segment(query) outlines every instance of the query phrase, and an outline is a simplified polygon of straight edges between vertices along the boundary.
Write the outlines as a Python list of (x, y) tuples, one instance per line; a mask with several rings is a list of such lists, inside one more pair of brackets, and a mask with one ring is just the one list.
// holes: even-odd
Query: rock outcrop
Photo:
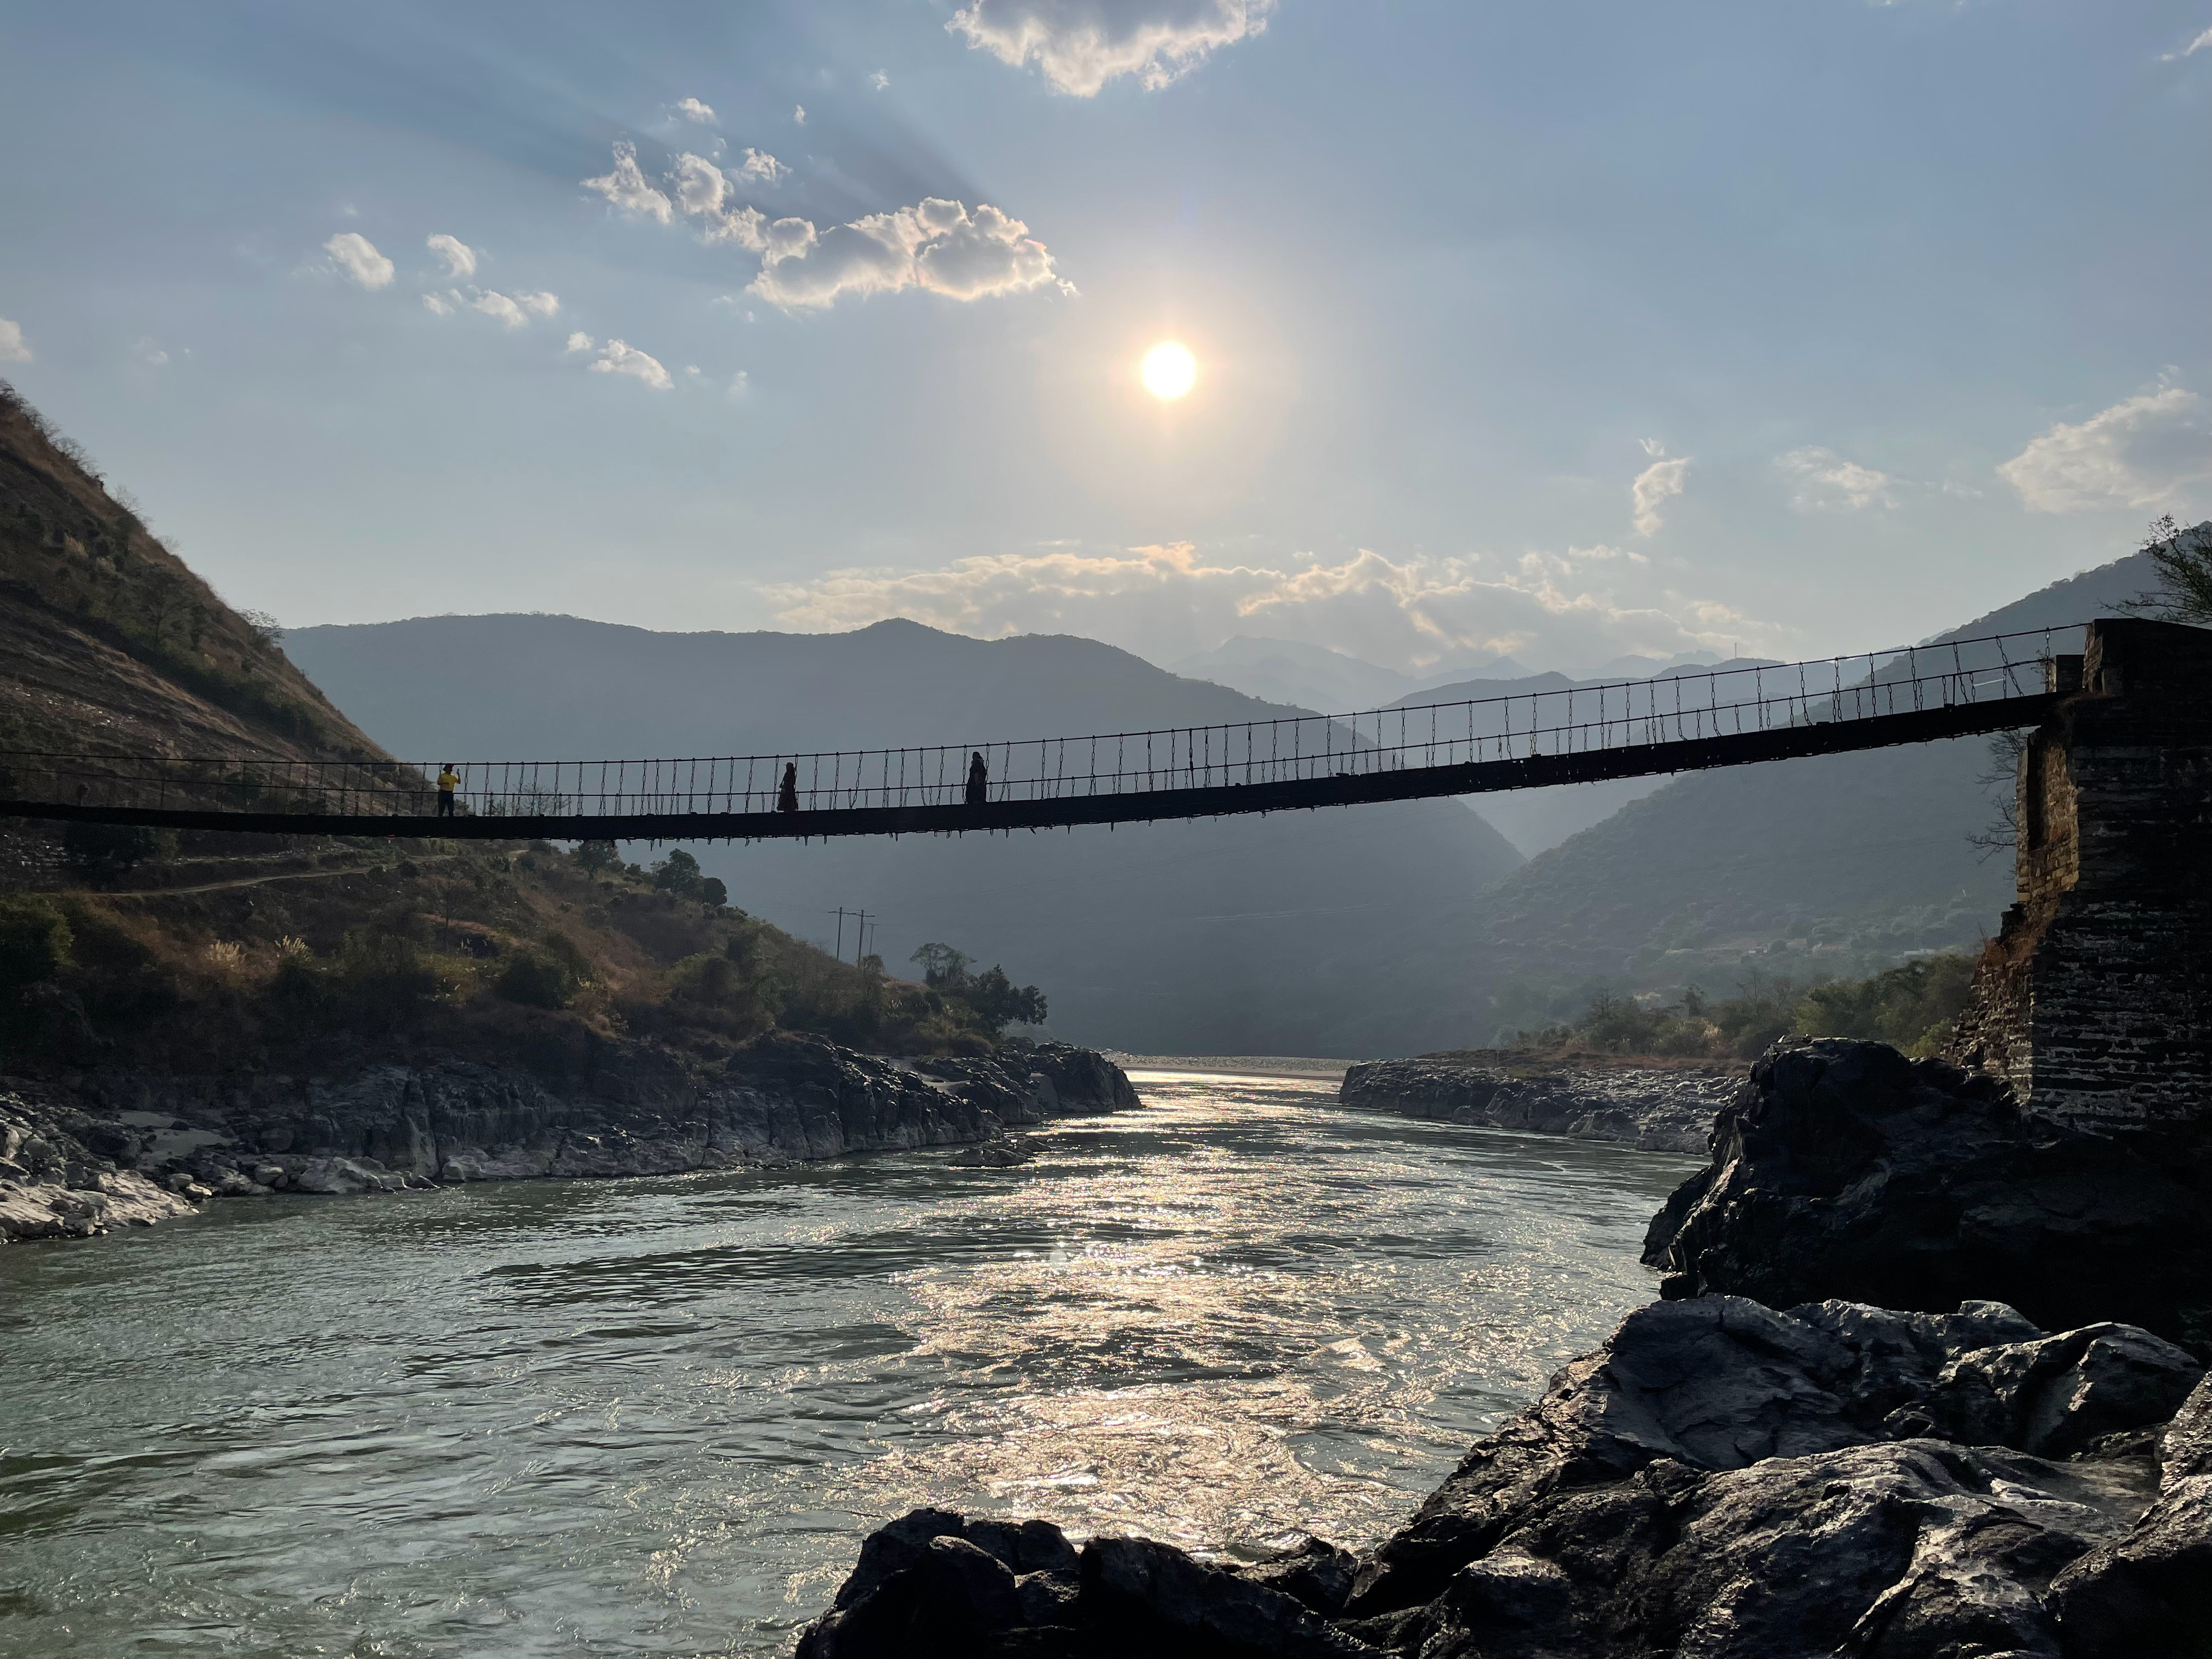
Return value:
[[(860, 1054), (816, 1036), (778, 1032), (738, 1050), (718, 1078), (702, 1082), (674, 1063), (634, 1054), (578, 1091), (558, 1093), (526, 1072), (453, 1060), (428, 1066), (379, 1066), (341, 1079), (92, 1073), (65, 1091), (26, 1085), (10, 1099), (23, 1144), (76, 1146), (82, 1179), (107, 1184), (32, 1196), (0, 1187), (0, 1237), (82, 1236), (87, 1208), (114, 1221), (190, 1208), (171, 1194), (352, 1194), (481, 1180), (656, 1175), (830, 1158), (859, 1152), (1003, 1141), (1007, 1124), (1034, 1124), (1063, 1113), (1115, 1110), (1139, 1103), (1124, 1074), (1092, 1051), (1048, 1044), (995, 1058), (918, 1066)], [(40, 1152), (41, 1164), (74, 1182), (68, 1152)]]
[(1545, 1061), (1502, 1053), (1492, 1059), (1461, 1060), (1432, 1056), (1357, 1064), (1348, 1068), (1340, 1089), (1340, 1099), (1346, 1107), (1623, 1144), (1642, 1150), (1705, 1153), (1716, 1114), (1734, 1098), (1741, 1076), (1721, 1070), (1668, 1069)]
[(185, 1176), (167, 1188), (134, 1170), (123, 1167), (87, 1139), (109, 1144), (98, 1121), (78, 1115), (51, 1115), (15, 1092), (0, 1092), (0, 1241), (88, 1237), (125, 1225), (149, 1225), (187, 1212), (213, 1193)]
[(2191, 1354), (2142, 1330), (2112, 1324), (2051, 1336), (2003, 1304), (1970, 1302), (1949, 1315), (1902, 1313), (1832, 1300), (1779, 1313), (1739, 1297), (1717, 1296), (1639, 1309), (1601, 1349), (1562, 1370), (1542, 1400), (1475, 1447), (1405, 1528), (1360, 1558), (1316, 1542), (1258, 1566), (1201, 1561), (1152, 1540), (1096, 1537), (1077, 1550), (1053, 1528), (919, 1510), (872, 1535), (834, 1607), (801, 1638), (799, 1659), (950, 1655), (1413, 1656), (1425, 1659), (1917, 1659), (2201, 1651), (2212, 1617), (2206, 1506), (2212, 1492), (2212, 1387)]
[(1831, 1296), (1923, 1311), (1952, 1305), (1968, 1296), (2002, 1297), (2046, 1327), (2070, 1327), (2107, 1317), (2131, 1322), (2212, 1358), (2212, 1138), (2185, 1124), (2100, 1134), (2020, 1111), (2002, 1081), (1934, 1060), (1909, 1061), (1881, 1044), (1826, 1040), (1778, 1046), (1759, 1061), (1715, 1127), (1711, 1165), (1676, 1192), (1651, 1226), (1644, 1260), (1662, 1269), (1662, 1296), (1679, 1297), (1724, 1291), (1780, 1306)]

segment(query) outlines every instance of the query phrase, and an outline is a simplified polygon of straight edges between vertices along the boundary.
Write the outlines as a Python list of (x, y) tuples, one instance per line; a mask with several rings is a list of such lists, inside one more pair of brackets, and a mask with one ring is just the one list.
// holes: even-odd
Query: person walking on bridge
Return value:
[(797, 795), (797, 769), (795, 761), (786, 763), (778, 790), (776, 811), (782, 813), (795, 813), (799, 809)]
[(462, 781), (451, 763), (444, 763), (437, 776), (436, 786), (438, 793), (436, 816), (441, 818), (455, 817), (456, 813), (456, 792)]
[(980, 752), (971, 750), (971, 761), (965, 787), (964, 803), (971, 805), (985, 804), (988, 799), (988, 772), (986, 763)]

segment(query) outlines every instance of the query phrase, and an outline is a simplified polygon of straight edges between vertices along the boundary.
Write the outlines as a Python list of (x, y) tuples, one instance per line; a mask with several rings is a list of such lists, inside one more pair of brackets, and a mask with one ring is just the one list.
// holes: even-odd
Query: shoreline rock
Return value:
[(1711, 1165), (1677, 1191), (1650, 1227), (1644, 1260), (1662, 1270), (1662, 1297), (1728, 1291), (1778, 1306), (1832, 1297), (1921, 1310), (1951, 1306), (1966, 1296), (2000, 1297), (2048, 1328), (2114, 1317), (2142, 1326), (2212, 1359), (2212, 1238), (2203, 1219), (2212, 1203), (2212, 1136), (2183, 1125), (2098, 1133), (2021, 1111), (2002, 1082), (1936, 1060), (1908, 1060), (1882, 1044), (1820, 1039), (1778, 1046), (1756, 1064), (1716, 1126)]
[(40, 1156), (55, 1176), (33, 1190), (24, 1165), (0, 1167), (0, 1239), (90, 1236), (118, 1223), (183, 1214), (210, 1197), (392, 1192), (487, 1180), (662, 1175), (815, 1161), (864, 1152), (947, 1146), (1006, 1146), (1008, 1127), (1036, 1125), (1060, 1115), (1126, 1109), (1140, 1104), (1124, 1073), (1092, 1051), (1054, 1044), (962, 1061), (907, 1063), (859, 1054), (812, 1036), (776, 1033), (738, 1050), (720, 1078), (703, 1084), (645, 1054), (592, 1077), (586, 1091), (559, 1094), (527, 1072), (461, 1061), (372, 1066), (343, 1079), (93, 1073), (64, 1086), (21, 1083), (0, 1097), (0, 1139), (64, 1149)]
[[(1051, 1526), (918, 1510), (872, 1534), (833, 1607), (801, 1636), (797, 1659), (982, 1655), (1413, 1656), (1425, 1659), (1930, 1659), (1963, 1654), (2066, 1659), (2187, 1649), (2212, 1622), (2207, 1506), (2212, 1497), (2212, 1387), (2195, 1358), (2143, 1330), (2113, 1324), (2051, 1335), (1999, 1303), (1971, 1303), (1940, 1316), (1829, 1300), (1780, 1313), (1739, 1297), (1715, 1296), (1637, 1310), (1601, 1348), (1561, 1370), (1544, 1397), (1477, 1445), (1405, 1528), (1361, 1557), (1315, 1541), (1256, 1567), (1207, 1562), (1152, 1540), (1097, 1537), (1077, 1547)], [(2114, 1629), (2154, 1643), (2126, 1648)]]
[(1701, 1154), (1707, 1152), (1716, 1115), (1736, 1096), (1741, 1074), (1717, 1070), (1602, 1066), (1534, 1060), (1502, 1052), (1478, 1061), (1434, 1056), (1365, 1062), (1349, 1067), (1340, 1088), (1340, 1101), (1348, 1108), (1392, 1112), (1409, 1116), (1617, 1143), (1641, 1150)]

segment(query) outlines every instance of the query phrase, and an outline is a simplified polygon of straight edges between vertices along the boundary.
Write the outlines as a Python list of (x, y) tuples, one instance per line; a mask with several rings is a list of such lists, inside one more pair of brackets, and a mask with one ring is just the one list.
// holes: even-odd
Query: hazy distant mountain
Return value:
[[(1449, 924), (1432, 932), (1441, 948), (1378, 952), (1370, 969), (1422, 1016), (1398, 1033), (1406, 1045), (1427, 1048), (1487, 1042), (1500, 1030), (1575, 1011), (1595, 988), (1674, 991), (1688, 981), (1725, 994), (1747, 973), (1845, 976), (1892, 963), (1917, 951), (1970, 948), (1994, 929), (2013, 892), (2010, 858), (1982, 855), (1967, 836), (1993, 822), (1990, 739), (1975, 738), (1686, 775), (1534, 860), (1492, 889), (1448, 908)], [(1937, 637), (1943, 641), (2060, 625), (2105, 615), (2153, 585), (2153, 572), (2140, 554), (2075, 576)], [(1477, 803), (1507, 823), (1510, 814), (1480, 796)]]
[[(865, 908), (882, 921), (875, 939), (894, 971), (921, 942), (944, 940), (1048, 990), (1058, 1034), (1158, 1052), (1381, 1053), (1400, 1022), (1366, 975), (1345, 965), (1411, 943), (1427, 949), (1437, 903), (1460, 900), (1508, 873), (1521, 858), (1474, 810), (1440, 799), (1345, 811), (1015, 836), (696, 848), (703, 866), (728, 882), (733, 901), (805, 937), (835, 943), (834, 907)], [(980, 641), (897, 620), (843, 635), (666, 634), (556, 617), (489, 616), (294, 630), (287, 653), (368, 732), (399, 755), (423, 759), (744, 754), (1005, 738), (1265, 718), (1285, 711), (1220, 685), (1175, 677), (1108, 645), (1062, 635)]]
[(1521, 676), (1527, 671), (1510, 658), (1500, 657), (1479, 664), (1445, 665), (1425, 675), (1408, 675), (1328, 647), (1302, 642), (1239, 635), (1169, 665), (1173, 673), (1227, 686), (1263, 700), (1334, 714), (1382, 707), (1432, 684), (1479, 672), (1495, 677)]

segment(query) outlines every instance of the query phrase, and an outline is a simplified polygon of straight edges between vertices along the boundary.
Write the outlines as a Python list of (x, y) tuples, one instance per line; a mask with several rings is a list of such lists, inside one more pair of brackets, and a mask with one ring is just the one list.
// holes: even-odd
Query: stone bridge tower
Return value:
[(2104, 619), (2089, 624), (2085, 655), (2053, 663), (2051, 690), (2065, 695), (2022, 754), (2017, 788), (2017, 899), (1981, 959), (1953, 1052), (1966, 1063), (2003, 1077), (2027, 1110), (2088, 1128), (2134, 1127), (2212, 1116), (2212, 631), (2140, 619)]

